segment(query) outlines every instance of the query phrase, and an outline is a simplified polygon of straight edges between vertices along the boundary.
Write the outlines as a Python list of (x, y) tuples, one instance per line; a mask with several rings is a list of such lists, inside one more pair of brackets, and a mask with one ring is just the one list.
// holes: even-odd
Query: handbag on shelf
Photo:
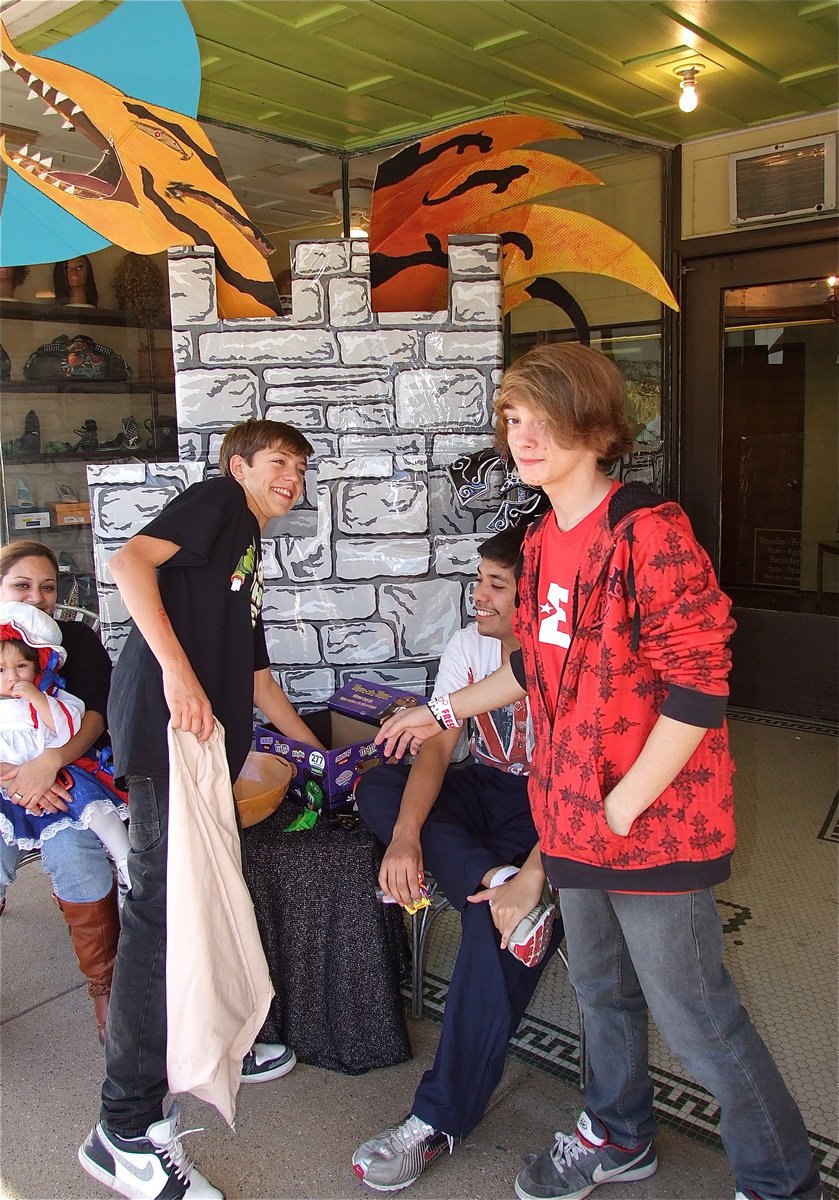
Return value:
[(114, 350), (97, 342), (87, 335), (79, 334), (73, 336), (61, 335), (53, 341), (40, 346), (30, 354), (23, 370), (24, 378), (31, 381), (51, 381), (72, 380), (100, 382), (123, 382), (130, 379), (131, 371), (123, 357)]

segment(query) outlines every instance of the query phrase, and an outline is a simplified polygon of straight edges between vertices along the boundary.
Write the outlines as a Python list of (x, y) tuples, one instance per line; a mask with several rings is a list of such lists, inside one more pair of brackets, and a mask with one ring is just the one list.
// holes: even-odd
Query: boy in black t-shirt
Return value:
[[(113, 1190), (128, 1197), (180, 1197), (188, 1190), (190, 1200), (222, 1197), (187, 1158), (178, 1139), (177, 1106), (162, 1114), (167, 1087), (166, 1063), (165, 946), (168, 791), (167, 725), (194, 733), (201, 743), (210, 737), (215, 716), (223, 726), (231, 780), (236, 780), (251, 744), (253, 704), (288, 738), (319, 745), (271, 674), (261, 617), (262, 583), (260, 532), (269, 520), (285, 516), (300, 498), (311, 445), (297, 429), (275, 421), (250, 421), (229, 429), (219, 453), (222, 476), (190, 486), (115, 554), (108, 564), (134, 624), (114, 670), (108, 716), (115, 754), (115, 773), (128, 781), (131, 824), (131, 889), (125, 904), (109, 1014), (101, 1118), (78, 1153), (84, 1170)], [(270, 1061), (258, 1045), (245, 1062), (251, 1078), (276, 1078), (295, 1065), (292, 1051), (272, 1046)]]

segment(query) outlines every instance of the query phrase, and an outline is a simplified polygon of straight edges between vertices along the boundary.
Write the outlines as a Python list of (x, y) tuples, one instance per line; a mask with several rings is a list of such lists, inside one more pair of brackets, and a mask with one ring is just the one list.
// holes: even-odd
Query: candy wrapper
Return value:
[[(412, 915), (421, 909), (430, 906), (431, 902), (431, 897), (429, 891), (425, 885), (421, 882), (420, 887), (422, 893), (420, 898), (407, 905), (402, 906), (409, 915)], [(376, 892), (377, 897), (382, 903), (389, 904), (397, 904), (398, 901), (380, 888), (377, 887)]]

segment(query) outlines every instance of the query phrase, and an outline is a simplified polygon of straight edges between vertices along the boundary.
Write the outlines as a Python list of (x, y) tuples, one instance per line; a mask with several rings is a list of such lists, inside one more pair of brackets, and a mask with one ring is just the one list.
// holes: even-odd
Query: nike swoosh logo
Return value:
[(609, 1180), (624, 1173), (629, 1168), (633, 1166), (643, 1158), (644, 1151), (635, 1158), (632, 1162), (622, 1165), (610, 1170), (604, 1168), (599, 1164), (596, 1165), (592, 1173), (592, 1182), (598, 1184)]
[(150, 1182), (154, 1173), (154, 1168), (152, 1163), (148, 1163), (145, 1167), (141, 1169), (131, 1162), (129, 1157), (119, 1152), (112, 1144), (109, 1148), (111, 1153), (117, 1162), (128, 1172), (142, 1182)]

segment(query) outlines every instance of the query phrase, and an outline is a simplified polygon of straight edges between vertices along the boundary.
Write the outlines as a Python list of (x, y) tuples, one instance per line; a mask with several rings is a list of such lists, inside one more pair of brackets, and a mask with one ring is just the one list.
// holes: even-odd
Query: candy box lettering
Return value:
[(426, 703), (421, 696), (387, 685), (352, 679), (327, 701), (327, 708), (302, 714), (315, 735), (328, 749), (324, 751), (288, 738), (271, 728), (258, 726), (253, 733), (255, 750), (278, 754), (296, 769), (288, 789), (288, 796), (312, 809), (333, 812), (352, 807), (354, 785), (363, 772), (384, 762), (382, 749), (374, 744), (375, 732), (384, 716), (392, 714), (396, 709)]

